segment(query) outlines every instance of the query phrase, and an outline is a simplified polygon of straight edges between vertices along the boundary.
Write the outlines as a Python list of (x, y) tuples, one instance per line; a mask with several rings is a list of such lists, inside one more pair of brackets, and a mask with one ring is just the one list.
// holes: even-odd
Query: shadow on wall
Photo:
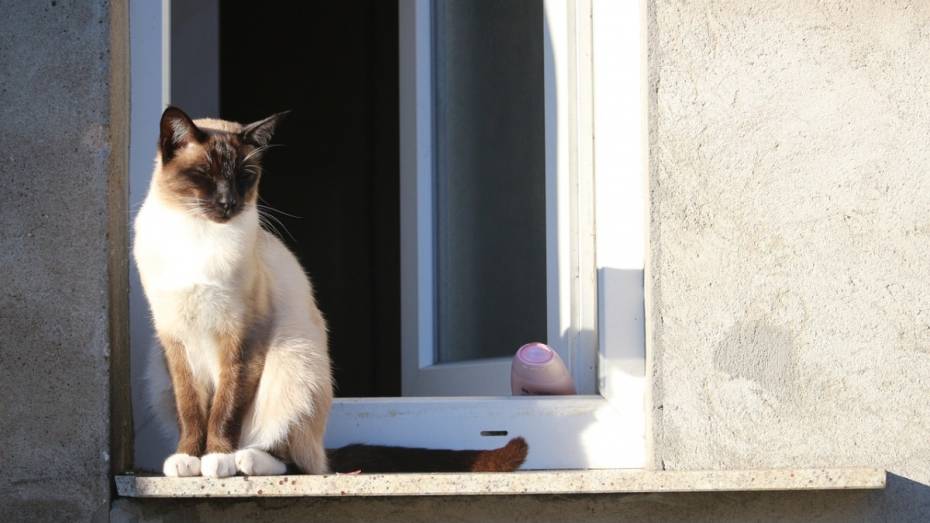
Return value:
[(737, 322), (724, 336), (715, 349), (713, 356), (714, 367), (718, 370), (726, 373), (733, 379), (745, 379), (759, 384), (761, 388), (780, 400), (786, 400), (796, 395), (798, 376), (798, 356), (794, 341), (796, 334), (785, 327), (770, 324), (763, 321)]

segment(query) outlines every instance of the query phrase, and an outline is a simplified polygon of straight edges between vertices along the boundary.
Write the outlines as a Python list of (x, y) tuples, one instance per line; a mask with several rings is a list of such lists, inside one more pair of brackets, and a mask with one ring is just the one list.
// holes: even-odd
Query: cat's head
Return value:
[(179, 108), (169, 106), (161, 116), (159, 146), (161, 168), (156, 180), (163, 195), (186, 211), (217, 223), (225, 223), (234, 218), (248, 206), (254, 206), (258, 195), (258, 183), (262, 172), (261, 165), (262, 154), (268, 147), (276, 126), (287, 112), (279, 113), (245, 126), (220, 120), (199, 120), (195, 122)]

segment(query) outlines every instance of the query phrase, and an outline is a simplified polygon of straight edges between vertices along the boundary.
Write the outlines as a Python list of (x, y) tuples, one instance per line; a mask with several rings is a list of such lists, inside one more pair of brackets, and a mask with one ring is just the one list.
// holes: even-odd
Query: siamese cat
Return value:
[(149, 367), (149, 389), (155, 411), (166, 425), (178, 424), (179, 436), (176, 452), (164, 460), (163, 471), (166, 476), (278, 475), (292, 468), (313, 474), (360, 469), (365, 472), (414, 471), (511, 471), (524, 462), (528, 448), (522, 438), (514, 438), (503, 448), (487, 451), (460, 451), (353, 445), (327, 452), (322, 441), (334, 393), (325, 322), (315, 300), (311, 283), (296, 258), (277, 237), (262, 228), (256, 204), (262, 170), (262, 157), (284, 112), (247, 125), (215, 119), (192, 120), (182, 110), (169, 106), (162, 115), (156, 163), (148, 193), (135, 221), (134, 255), (152, 315), (160, 351), (156, 351)]

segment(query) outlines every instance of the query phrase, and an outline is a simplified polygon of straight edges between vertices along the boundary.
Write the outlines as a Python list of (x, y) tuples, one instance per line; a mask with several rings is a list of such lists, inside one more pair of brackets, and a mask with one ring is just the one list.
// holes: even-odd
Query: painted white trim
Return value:
[(644, 2), (618, 2), (611, 0), (593, 0), (593, 85), (595, 146), (594, 151), (596, 194), (597, 266), (599, 282), (599, 391), (611, 401), (642, 405), (645, 427), (645, 333), (643, 281), (646, 240), (646, 168), (648, 128), (646, 102), (647, 87)]
[[(169, 101), (170, 45), (170, 0), (131, 0), (129, 7), (130, 29), (130, 115), (129, 214), (130, 242), (134, 234), (132, 222), (148, 190), (153, 167), (161, 113)], [(129, 268), (130, 284), (130, 325), (131, 373), (134, 431), (134, 463), (139, 467), (158, 470), (164, 457), (173, 450), (173, 443), (165, 438), (147, 404), (143, 391), (144, 369), (154, 337), (149, 311), (135, 263), (131, 263)]]
[(546, 15), (544, 74), (545, 79), (547, 204), (547, 271), (550, 287), (548, 294), (548, 341), (570, 365), (579, 393), (592, 394), (597, 393), (597, 295), (595, 262), (594, 183), (593, 160), (593, 118), (591, 46), (591, 5), (589, 0), (579, 0), (575, 2), (545, 1)]
[(511, 393), (510, 384), (511, 358), (491, 358), (449, 363), (426, 365), (418, 369), (415, 382), (416, 390), (408, 396), (421, 396), (440, 395), (449, 397), (482, 395), (487, 396), (507, 395)]
[(547, 281), (549, 285), (547, 292), (547, 343), (555, 349), (569, 366), (573, 359), (563, 338), (569, 336), (571, 312), (571, 251), (565, 246), (571, 237), (569, 210), (570, 193), (569, 188), (570, 158), (568, 88), (567, 52), (567, 24), (569, 3), (557, 0), (544, 2), (545, 11), (544, 22), (544, 96), (545, 118), (546, 221)]
[(593, 44), (595, 48), (593, 94), (596, 106), (594, 128), (598, 140), (595, 149), (595, 160), (597, 167), (597, 217), (599, 238), (606, 239), (598, 243), (597, 264), (616, 268), (642, 270), (645, 257), (646, 205), (647, 197), (645, 179), (648, 144), (646, 47), (645, 42), (645, 8), (641, 2), (617, 2), (613, 0), (593, 0)]
[(432, 180), (433, 160), (431, 44), (429, 40), (431, 21), (430, 0), (401, 0), (399, 5), (400, 163), (401, 294), (402, 390), (403, 395), (412, 395), (423, 389), (417, 385), (419, 369), (430, 365), (434, 362), (433, 233), (433, 193)]
[[(337, 399), (330, 418), (325, 442), (328, 448), (361, 442), (433, 448), (493, 448), (501, 446), (512, 437), (523, 436), (529, 444), (529, 455), (523, 469), (639, 468), (643, 465), (643, 443), (641, 433), (628, 427), (626, 422), (633, 413), (620, 411), (599, 396), (531, 397), (481, 397), (351, 398)], [(507, 431), (503, 436), (482, 436), (482, 431)]]

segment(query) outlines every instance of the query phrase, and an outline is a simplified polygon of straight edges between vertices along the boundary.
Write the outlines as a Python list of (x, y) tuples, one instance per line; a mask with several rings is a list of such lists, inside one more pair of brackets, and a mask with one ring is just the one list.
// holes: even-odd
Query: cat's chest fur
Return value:
[(144, 289), (151, 305), (154, 321), (159, 332), (172, 336), (184, 344), (194, 374), (217, 376), (219, 371), (218, 339), (224, 334), (235, 330), (248, 314), (247, 288), (256, 269), (254, 250), (258, 225), (256, 218), (246, 211), (227, 224), (216, 224), (165, 206), (157, 202), (147, 201), (137, 216), (134, 251)]

